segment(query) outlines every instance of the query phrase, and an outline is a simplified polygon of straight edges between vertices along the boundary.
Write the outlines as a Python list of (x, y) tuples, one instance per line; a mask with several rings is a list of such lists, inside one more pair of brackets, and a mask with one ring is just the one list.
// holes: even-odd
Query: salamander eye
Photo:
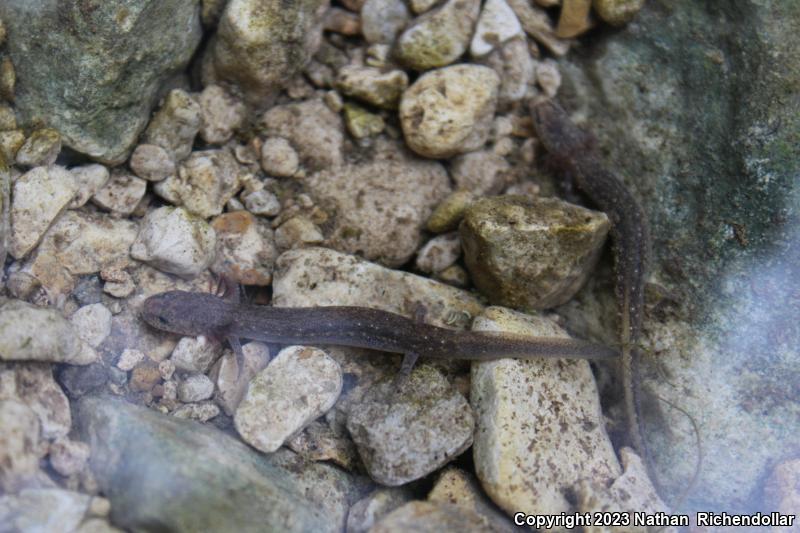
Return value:
[(156, 317), (160, 324), (165, 325), (169, 324), (168, 323), (167, 319), (160, 315), (159, 315)]

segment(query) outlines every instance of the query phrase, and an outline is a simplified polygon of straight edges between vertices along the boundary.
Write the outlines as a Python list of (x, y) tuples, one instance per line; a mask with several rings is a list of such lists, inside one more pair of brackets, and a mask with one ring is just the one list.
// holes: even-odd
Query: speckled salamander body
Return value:
[(603, 211), (608, 215), (612, 223), (611, 234), (614, 244), (617, 298), (619, 303), (622, 377), (630, 437), (633, 445), (645, 462), (650, 463), (641, 428), (639, 395), (638, 354), (635, 347), (641, 332), (644, 282), (649, 244), (648, 224), (641, 206), (624, 184), (613, 174), (605, 169), (593, 144), (592, 136), (575, 125), (568, 117), (564, 110), (552, 101), (532, 105), (531, 112), (534, 126), (540, 140), (557, 165), (566, 171), (575, 181), (577, 186)]
[(235, 351), (239, 337), (279, 344), (314, 344), (351, 346), (404, 354), (404, 369), (408, 372), (418, 356), (436, 358), (478, 360), (491, 360), (506, 357), (530, 358), (555, 357), (596, 359), (615, 357), (618, 352), (607, 347), (577, 340), (552, 337), (548, 338), (520, 336), (502, 333), (458, 331), (416, 322), (398, 314), (364, 307), (346, 307), (340, 306), (297, 308), (286, 308), (237, 303), (212, 294), (181, 291), (169, 291), (149, 297), (143, 304), (141, 315), (146, 322), (158, 329), (189, 336), (209, 335), (219, 339), (230, 339)]

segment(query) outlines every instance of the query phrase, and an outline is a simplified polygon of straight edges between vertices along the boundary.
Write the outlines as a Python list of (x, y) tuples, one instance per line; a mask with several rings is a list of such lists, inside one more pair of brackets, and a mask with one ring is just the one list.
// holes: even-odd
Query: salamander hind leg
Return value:
[(408, 380), (411, 372), (419, 356), (417, 353), (408, 353), (404, 354), (400, 369), (394, 380), (392, 387), (393, 394), (397, 394)]

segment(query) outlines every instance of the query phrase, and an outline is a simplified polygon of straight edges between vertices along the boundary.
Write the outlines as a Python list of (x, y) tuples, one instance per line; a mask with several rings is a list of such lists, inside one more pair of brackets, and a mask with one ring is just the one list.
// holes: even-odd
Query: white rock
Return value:
[(40, 166), (49, 166), (55, 163), (62, 146), (62, 140), (60, 135), (57, 130), (50, 128), (42, 128), (32, 132), (25, 142), (19, 149), (16, 155), (16, 163), (21, 166), (33, 167)]
[(517, 17), (505, 0), (487, 0), (479, 17), (470, 48), (470, 53), (477, 58), (489, 53), (497, 46), (518, 35), (523, 35), (522, 27)]
[(97, 303), (84, 306), (79, 309), (70, 317), (70, 321), (75, 328), (81, 339), (91, 346), (97, 348), (107, 338), (111, 331), (112, 314), (103, 304)]
[(189, 276), (195, 275), (206, 269), (214, 260), (216, 237), (214, 230), (202, 219), (182, 208), (162, 207), (149, 213), (142, 222), (142, 227), (130, 250), (131, 256), (156, 268), (174, 274)]
[(408, 23), (410, 19), (410, 14), (403, 0), (366, 0), (361, 9), (361, 19), (362, 33), (367, 43), (393, 43), (397, 35)]
[(170, 381), (176, 370), (175, 364), (170, 360), (162, 360), (158, 365), (159, 373), (164, 381), (166, 382)]
[(182, 402), (187, 403), (197, 402), (211, 398), (214, 391), (214, 384), (205, 374), (194, 374), (187, 377), (178, 384), (178, 397)]
[(341, 117), (335, 113), (321, 100), (308, 100), (301, 103), (276, 106), (268, 110), (262, 117), (262, 122), (266, 135), (286, 138), (297, 151), (303, 164), (311, 170), (338, 166), (343, 160), (344, 127)]
[(235, 427), (245, 441), (261, 451), (272, 452), (278, 449), (284, 441), (330, 409), (336, 401), (341, 391), (343, 375), (339, 364), (324, 352), (316, 348), (297, 346), (291, 346), (281, 351), (272, 362), (251, 381), (246, 394), (239, 405), (234, 416)]
[(408, 76), (404, 71), (397, 69), (388, 70), (384, 68), (366, 67), (354, 65), (346, 65), (339, 70), (334, 86), (344, 94), (360, 100), (369, 104), (386, 109), (396, 109), (401, 96), (409, 84)]
[(274, 193), (270, 192), (265, 189), (260, 189), (246, 194), (242, 194), (242, 198), (245, 208), (250, 212), (256, 215), (269, 217), (273, 217), (279, 214), (281, 210), (281, 205), (277, 197)]
[(117, 368), (127, 372), (132, 370), (145, 358), (145, 354), (139, 350), (135, 349), (125, 349), (120, 356), (116, 364)]
[(60, 474), (64, 476), (69, 476), (77, 474), (82, 471), (88, 460), (90, 453), (90, 449), (87, 444), (79, 441), (72, 441), (65, 437), (60, 437), (51, 444), (49, 450), (50, 462), (54, 469)]
[(417, 268), (421, 271), (428, 274), (437, 273), (447, 268), (455, 263), (461, 255), (461, 246), (460, 239), (457, 232), (453, 232), (436, 236), (431, 239), (419, 250), (415, 263)]
[(528, 41), (523, 37), (519, 36), (511, 39), (500, 45), (481, 61), (493, 69), (500, 76), (501, 82), (498, 97), (498, 101), (500, 105), (512, 104), (536, 93), (535, 89), (531, 87), (535, 78), (535, 61), (531, 56)]
[(439, 7), (416, 18), (410, 26), (397, 38), (393, 54), (405, 65), (415, 70), (422, 71), (449, 65), (457, 60), (467, 50), (480, 9), (481, 0), (447, 0)]
[(165, 100), (164, 104), (154, 115), (142, 136), (142, 143), (147, 144), (154, 144), (163, 147), (175, 162), (181, 161), (190, 154), (194, 141), (202, 122), (200, 106), (189, 94), (180, 89), (173, 89)]
[(450, 172), (457, 189), (469, 191), (477, 195), (496, 194), (502, 191), (511, 180), (512, 176), (511, 165), (502, 157), (489, 150), (477, 150), (452, 158), (450, 166)]
[[(0, 400), (0, 449), (0, 490), (7, 492), (13, 492), (34, 480), (39, 476), (39, 457), (37, 451), (39, 447), (40, 434), (39, 421), (35, 412), (26, 405), (14, 400)], [(4, 523), (1, 517), (0, 523)]]
[(205, 336), (195, 338), (187, 337), (181, 338), (173, 351), (170, 359), (173, 363), (175, 368), (191, 372), (206, 373), (222, 352), (222, 347), (220, 343), (211, 341)]
[(97, 354), (83, 343), (71, 324), (56, 309), (38, 307), (19, 300), (7, 300), (0, 308), (0, 360), (33, 361), (47, 361), (83, 365), (93, 363), (97, 358)]
[[(568, 512), (572, 507), (564, 495), (584, 478), (597, 483), (609, 483), (619, 476), (621, 469), (605, 429), (597, 388), (588, 360), (543, 359), (529, 360), (504, 359), (490, 362), (474, 363), (472, 367), (471, 398), (477, 421), (473, 450), (476, 472), (484, 489), (494, 502), (508, 513), (522, 512), (532, 514)], [(479, 331), (502, 331), (531, 336), (569, 337), (562, 329), (545, 318), (517, 313), (500, 307), (491, 307), (473, 321), (473, 329)]]
[(0, 399), (18, 401), (24, 404), (34, 411), (38, 417), (42, 438), (53, 439), (67, 435), (71, 426), (71, 414), (68, 400), (60, 386), (53, 378), (51, 365), (38, 364), (17, 364), (0, 370)]
[(290, 177), (294, 175), (299, 168), (299, 156), (287, 139), (280, 137), (270, 137), (264, 140), (261, 150), (261, 168), (269, 175), (279, 177)]
[(215, 273), (224, 276), (240, 284), (266, 286), (271, 283), (274, 264), (277, 254), (272, 230), (267, 222), (246, 211), (225, 213), (215, 218), (211, 224), (217, 234), (217, 245), (216, 258), (210, 269)]
[(146, 192), (147, 182), (133, 175), (124, 173), (114, 173), (108, 182), (100, 189), (95, 194), (92, 198), (93, 203), (107, 210), (120, 215), (130, 215), (136, 209)]
[(37, 245), (47, 229), (70, 202), (78, 190), (78, 186), (71, 173), (59, 166), (47, 167), (36, 167), (19, 177), (12, 186), (12, 198), (10, 210), (11, 229), (10, 233), (9, 254), (18, 259), (26, 255)]
[(129, 164), (132, 171), (139, 177), (148, 181), (160, 181), (172, 175), (176, 172), (176, 166), (171, 156), (165, 149), (160, 146), (152, 144), (139, 144), (134, 150), (130, 158)]
[(243, 103), (229, 94), (222, 88), (216, 85), (208, 85), (198, 96), (202, 120), (200, 131), (201, 138), (210, 144), (222, 144), (230, 140), (234, 132), (244, 123), (246, 110)]
[(178, 173), (156, 184), (154, 188), (156, 193), (171, 203), (184, 206), (189, 211), (205, 218), (220, 214), (224, 206), (237, 192), (241, 186), (239, 166), (233, 156), (226, 150), (206, 150), (192, 153), (178, 168)]
[(8, 527), (8, 531), (31, 532), (73, 532), (78, 528), (88, 511), (92, 496), (72, 491), (52, 488), (53, 489), (26, 489), (14, 495), (0, 496), (0, 524)]
[(547, 59), (536, 64), (536, 79), (538, 84), (547, 96), (551, 98), (556, 95), (561, 84), (562, 78), (556, 62), (551, 59)]
[(432, 71), (422, 76), (404, 92), (399, 109), (400, 120), (407, 144), (413, 150), (424, 157), (445, 158), (480, 148), (488, 139), (497, 101), (500, 79), (491, 68), (470, 64), (461, 64)]
[(78, 187), (78, 192), (69, 204), (70, 209), (78, 208), (86, 204), (92, 196), (108, 182), (110, 175), (108, 168), (103, 165), (97, 164), (90, 164), (69, 169)]
[(179, 407), (170, 414), (178, 418), (190, 419), (202, 422), (205, 422), (214, 418), (219, 415), (220, 409), (212, 402), (202, 402), (198, 403), (192, 403), (183, 405)]
[(278, 248), (284, 250), (322, 243), (324, 239), (321, 229), (307, 217), (302, 215), (298, 215), (287, 220), (278, 227), (275, 232), (275, 241)]
[(245, 394), (248, 384), (253, 377), (266, 367), (270, 359), (269, 349), (267, 345), (260, 342), (251, 342), (242, 346), (244, 357), (244, 366), (240, 375), (236, 355), (232, 352), (227, 351), (219, 361), (216, 383), (217, 389), (216, 400), (226, 414), (232, 416)]

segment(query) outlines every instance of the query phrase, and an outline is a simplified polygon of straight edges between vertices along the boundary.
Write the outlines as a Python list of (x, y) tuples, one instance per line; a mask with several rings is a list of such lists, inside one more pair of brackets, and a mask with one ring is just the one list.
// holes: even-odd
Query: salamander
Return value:
[(643, 437), (640, 401), (639, 355), (635, 347), (641, 333), (644, 285), (650, 240), (647, 221), (641, 205), (617, 176), (605, 169), (591, 134), (575, 125), (560, 106), (552, 101), (531, 104), (531, 114), (535, 130), (540, 141), (557, 166), (565, 172), (596, 206), (607, 214), (612, 224), (610, 232), (614, 245), (616, 294), (620, 316), (621, 371), (628, 430), (632, 445), (648, 466), (652, 463)]
[(236, 353), (240, 370), (242, 366), (239, 337), (279, 344), (314, 344), (359, 347), (404, 355), (400, 373), (407, 376), (418, 357), (483, 361), (507, 357), (530, 358), (555, 357), (593, 359), (606, 359), (618, 356), (618, 351), (605, 346), (572, 339), (553, 337), (531, 337), (505, 333), (460, 331), (434, 326), (393, 313), (366, 307), (332, 306), (295, 308), (253, 305), (207, 293), (182, 291), (168, 291), (151, 296), (145, 300), (140, 315), (149, 324), (158, 329), (187, 336), (204, 335), (228, 340)]

